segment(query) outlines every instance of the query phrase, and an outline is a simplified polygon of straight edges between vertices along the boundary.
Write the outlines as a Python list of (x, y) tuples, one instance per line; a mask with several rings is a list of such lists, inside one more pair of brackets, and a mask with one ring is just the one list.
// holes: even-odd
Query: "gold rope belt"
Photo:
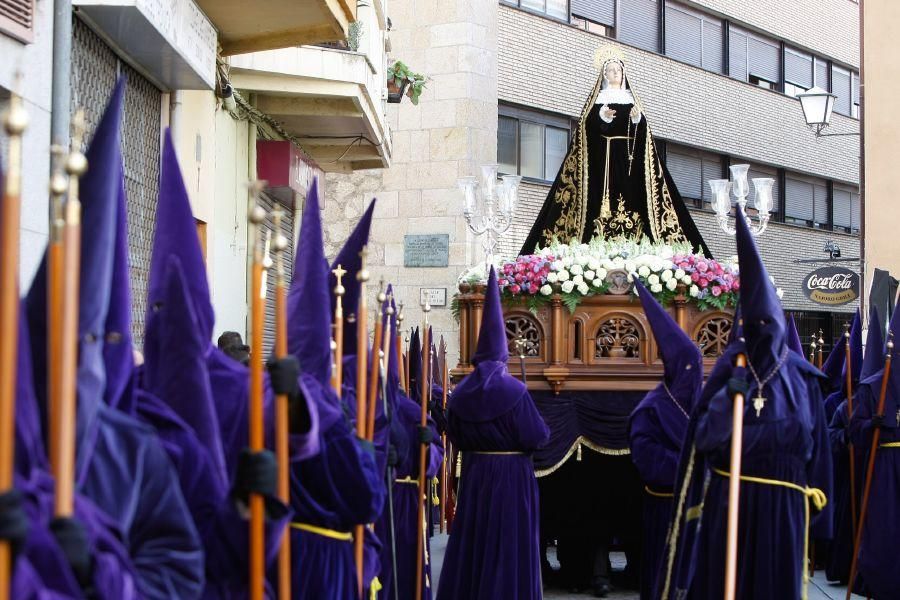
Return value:
[(324, 537), (340, 541), (352, 541), (353, 537), (350, 532), (342, 532), (305, 523), (297, 522), (293, 522), (290, 524), (292, 528), (311, 533)]
[[(802, 600), (808, 599), (809, 566), (807, 562), (809, 540), (810, 516), (810, 501), (820, 511), (827, 505), (827, 498), (824, 492), (818, 488), (801, 486), (792, 482), (742, 475), (738, 478), (742, 481), (783, 487), (797, 491), (805, 496), (805, 524), (803, 558), (803, 577)], [(732, 477), (729, 472), (714, 468), (715, 473), (727, 478)]]
[(644, 489), (646, 493), (654, 497), (665, 498), (674, 498), (674, 492), (662, 492), (656, 491), (645, 485)]
[(889, 442), (885, 443), (882, 443), (878, 446), (881, 448), (900, 448), (900, 442)]

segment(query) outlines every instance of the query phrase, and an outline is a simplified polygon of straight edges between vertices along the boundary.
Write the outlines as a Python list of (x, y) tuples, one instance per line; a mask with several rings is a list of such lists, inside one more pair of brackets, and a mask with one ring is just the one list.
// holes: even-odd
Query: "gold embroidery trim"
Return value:
[(536, 470), (534, 475), (539, 478), (552, 474), (571, 458), (573, 454), (580, 450), (582, 446), (586, 447), (600, 454), (615, 456), (622, 456), (631, 454), (629, 448), (620, 449), (608, 448), (595, 444), (583, 436), (579, 436), (572, 445), (560, 461), (548, 468)]

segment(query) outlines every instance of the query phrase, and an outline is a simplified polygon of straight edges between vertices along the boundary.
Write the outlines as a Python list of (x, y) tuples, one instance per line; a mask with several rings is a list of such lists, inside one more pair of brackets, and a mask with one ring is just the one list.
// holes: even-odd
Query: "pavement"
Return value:
[[(809, 586), (809, 600), (845, 600), (846, 586), (841, 586), (828, 583), (825, 579), (824, 572), (819, 571), (814, 574)], [(435, 588), (439, 579), (448, 537), (445, 533), (433, 537), (431, 541), (432, 581)], [(544, 588), (544, 600), (582, 600), (592, 597), (589, 592), (573, 594), (565, 590)], [(629, 590), (615, 590), (606, 597), (610, 600), (639, 600), (640, 596), (637, 591)], [(625, 564), (624, 554), (615, 552), (609, 556), (614, 570), (622, 569)], [(853, 600), (865, 600), (865, 597), (853, 594)], [(549, 556), (552, 565), (555, 557)]]

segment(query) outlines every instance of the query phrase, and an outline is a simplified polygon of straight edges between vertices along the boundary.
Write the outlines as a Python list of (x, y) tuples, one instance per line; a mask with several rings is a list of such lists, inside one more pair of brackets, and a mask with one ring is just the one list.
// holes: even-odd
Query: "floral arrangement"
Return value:
[[(692, 252), (690, 246), (653, 243), (645, 238), (639, 241), (624, 239), (605, 240), (597, 238), (586, 244), (557, 244), (538, 250), (536, 254), (519, 256), (514, 259), (502, 261), (497, 267), (499, 285), (506, 301), (525, 301), (532, 311), (548, 302), (554, 293), (559, 293), (567, 307), (573, 311), (584, 297), (605, 294), (610, 289), (609, 272), (619, 270), (624, 271), (630, 283), (636, 276), (662, 304), (668, 304), (681, 293), (702, 310), (723, 309), (736, 304), (740, 283), (736, 260), (723, 263)], [(482, 284), (487, 278), (483, 263), (460, 275), (459, 283)]]

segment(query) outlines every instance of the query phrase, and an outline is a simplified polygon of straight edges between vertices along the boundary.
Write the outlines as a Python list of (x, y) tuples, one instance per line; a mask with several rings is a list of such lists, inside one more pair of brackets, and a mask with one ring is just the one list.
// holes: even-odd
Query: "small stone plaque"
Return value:
[(427, 234), (423, 235), (404, 235), (404, 267), (447, 267), (449, 260), (449, 234)]
[(446, 306), (447, 300), (447, 288), (420, 288), (420, 305), (423, 305), (427, 301), (431, 307), (441, 307)]

